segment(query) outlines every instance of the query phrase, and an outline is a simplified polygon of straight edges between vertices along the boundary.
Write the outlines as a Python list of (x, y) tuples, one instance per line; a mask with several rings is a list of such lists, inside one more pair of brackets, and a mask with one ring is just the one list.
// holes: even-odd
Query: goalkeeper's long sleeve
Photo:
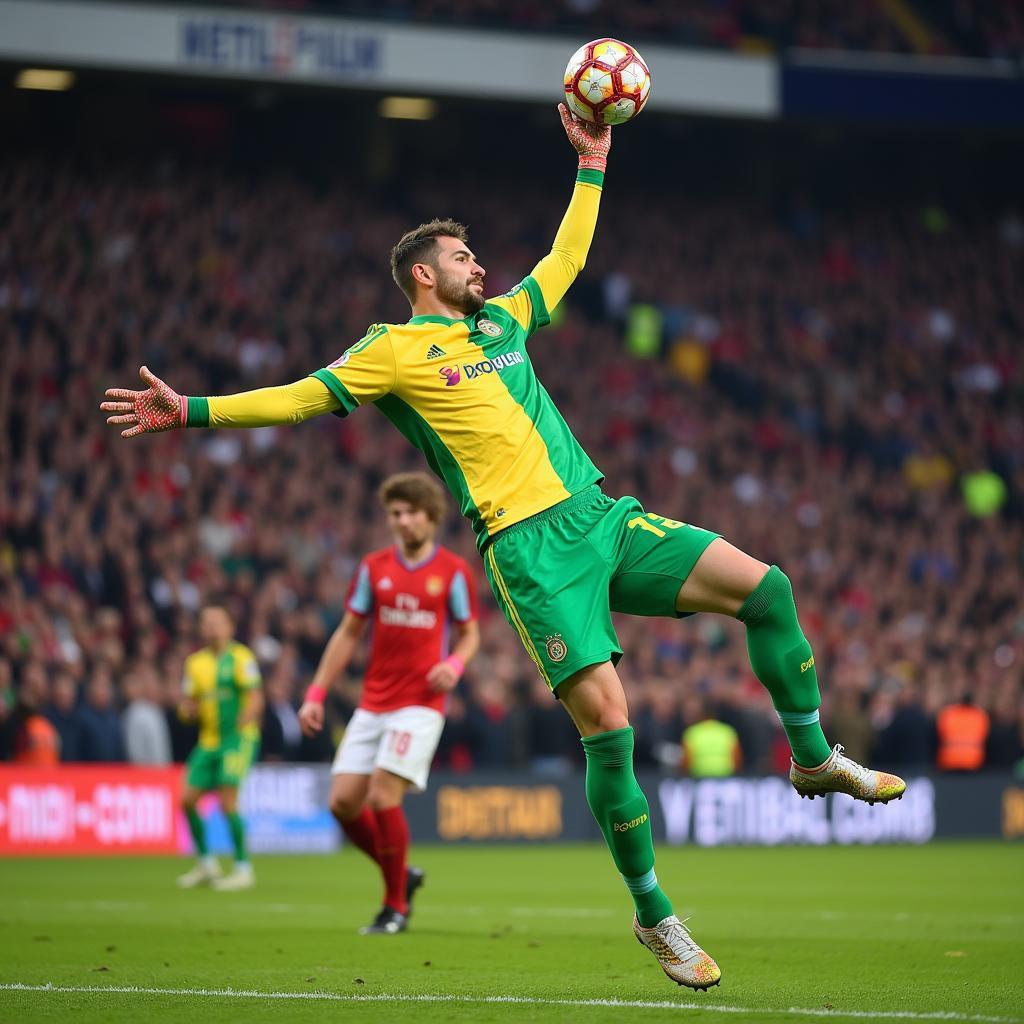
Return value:
[(273, 425), (296, 424), (315, 416), (334, 411), (339, 407), (339, 402), (321, 381), (313, 377), (307, 377), (290, 384), (260, 389), (228, 396), (203, 398), (188, 397), (187, 425), (191, 427), (230, 427), (247, 428)]
[(553, 310), (585, 265), (596, 226), (603, 184), (604, 172), (580, 168), (571, 200), (557, 232), (550, 253), (539, 261), (531, 274), (540, 287), (548, 311)]

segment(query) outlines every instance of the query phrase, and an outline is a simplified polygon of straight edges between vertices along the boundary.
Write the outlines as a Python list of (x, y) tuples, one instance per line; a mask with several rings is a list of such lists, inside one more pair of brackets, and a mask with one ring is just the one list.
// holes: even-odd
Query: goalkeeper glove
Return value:
[(567, 137), (579, 155), (579, 168), (604, 172), (611, 143), (611, 130), (610, 126), (586, 122), (577, 117), (563, 104), (559, 104), (558, 108)]
[(145, 433), (164, 431), (187, 426), (188, 397), (178, 394), (146, 367), (140, 368), (140, 377), (148, 386), (147, 390), (139, 391), (115, 388), (107, 389), (105, 393), (106, 397), (114, 400), (101, 403), (100, 408), (105, 412), (118, 414), (107, 417), (107, 424), (128, 426), (121, 433), (123, 437), (130, 438)]

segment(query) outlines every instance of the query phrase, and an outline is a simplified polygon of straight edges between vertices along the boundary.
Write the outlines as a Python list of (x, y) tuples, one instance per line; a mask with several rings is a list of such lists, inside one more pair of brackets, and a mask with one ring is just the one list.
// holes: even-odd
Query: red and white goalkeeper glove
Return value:
[(186, 396), (179, 395), (144, 366), (140, 370), (140, 377), (148, 386), (147, 390), (141, 391), (113, 388), (105, 390), (106, 397), (114, 400), (101, 403), (100, 410), (118, 415), (108, 416), (106, 423), (113, 425), (127, 425), (129, 429), (121, 430), (122, 437), (129, 438), (145, 433), (159, 432), (186, 426), (188, 402)]
[(583, 121), (571, 112), (564, 103), (560, 103), (558, 108), (567, 137), (579, 155), (579, 168), (605, 172), (607, 159), (611, 144), (611, 127)]

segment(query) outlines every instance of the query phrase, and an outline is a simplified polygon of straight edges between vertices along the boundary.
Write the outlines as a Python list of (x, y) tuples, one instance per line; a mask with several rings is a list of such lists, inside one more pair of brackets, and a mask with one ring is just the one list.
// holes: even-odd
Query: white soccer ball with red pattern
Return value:
[(589, 122), (610, 125), (623, 124), (637, 115), (647, 102), (651, 87), (651, 75), (647, 64), (636, 50), (628, 44), (611, 38), (602, 38), (587, 43), (574, 53), (567, 65), (564, 77), (565, 101), (570, 110), (582, 119)]

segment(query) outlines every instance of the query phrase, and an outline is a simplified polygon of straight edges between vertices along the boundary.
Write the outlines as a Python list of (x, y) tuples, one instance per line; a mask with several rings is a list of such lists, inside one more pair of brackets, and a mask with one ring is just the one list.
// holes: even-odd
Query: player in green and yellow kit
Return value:
[[(184, 671), (182, 717), (199, 720), (199, 740), (186, 762), (186, 777), (182, 801), (198, 854), (197, 866), (177, 879), (182, 889), (209, 883), (216, 889), (225, 891), (249, 888), (254, 884), (254, 873), (246, 852), (244, 823), (238, 811), (238, 790), (258, 752), (263, 701), (260, 672), (254, 653), (233, 638), (234, 628), (229, 612), (221, 605), (209, 604), (200, 613), (199, 628), (204, 647), (187, 658)], [(203, 820), (197, 811), (197, 803), (205, 792), (216, 792), (229, 825), (235, 856), (234, 869), (223, 878), (217, 861), (208, 851)]]
[(862, 800), (884, 802), (903, 794), (903, 780), (864, 768), (828, 746), (818, 721), (819, 694), (813, 655), (800, 627), (790, 582), (783, 572), (743, 553), (712, 532), (646, 511), (634, 497), (612, 499), (601, 492), (602, 475), (583, 451), (534, 373), (526, 346), (583, 268), (596, 224), (611, 131), (577, 121), (562, 107), (563, 126), (580, 159), (574, 193), (549, 254), (510, 293), (488, 300), (484, 296), (485, 271), (469, 247), (465, 228), (452, 221), (433, 221), (406, 234), (392, 250), (392, 275), (411, 303), (413, 316), (406, 324), (377, 324), (332, 364), (291, 385), (218, 398), (183, 397), (142, 367), (147, 391), (109, 390), (103, 408), (126, 437), (177, 427), (256, 426), (297, 422), (329, 411), (343, 416), (372, 403), (423, 453), (432, 469), (445, 480), (473, 525), (494, 595), (530, 656), (577, 726), (586, 752), (586, 797), (635, 905), (633, 930), (670, 978), (695, 989), (719, 983), (720, 968), (691, 938), (656, 879), (648, 803), (633, 773), (633, 733), (615, 664), (621, 655), (610, 612), (676, 617), (703, 611), (734, 616), (745, 624), (752, 669), (769, 691), (792, 746), (791, 782), (802, 796), (842, 791)]

